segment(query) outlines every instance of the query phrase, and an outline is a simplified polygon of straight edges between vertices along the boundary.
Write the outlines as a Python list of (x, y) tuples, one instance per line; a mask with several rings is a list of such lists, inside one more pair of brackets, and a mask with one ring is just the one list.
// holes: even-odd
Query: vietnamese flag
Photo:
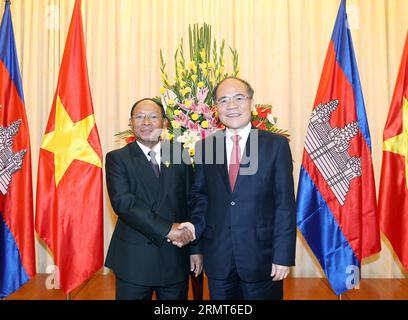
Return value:
[(48, 122), (41, 146), (38, 174), (36, 212), (36, 230), (51, 250), (56, 264), (59, 270), (61, 288), (68, 294), (90, 277), (103, 266), (103, 224), (102, 153), (95, 120), (88, 76), (80, 0), (76, 0), (62, 61), (57, 87)]
[(381, 173), (381, 178), (379, 196), (379, 203), (380, 221), (381, 229), (390, 242), (405, 269), (408, 271), (408, 32), (407, 34), (402, 59), (388, 116), (383, 135), (383, 159)]

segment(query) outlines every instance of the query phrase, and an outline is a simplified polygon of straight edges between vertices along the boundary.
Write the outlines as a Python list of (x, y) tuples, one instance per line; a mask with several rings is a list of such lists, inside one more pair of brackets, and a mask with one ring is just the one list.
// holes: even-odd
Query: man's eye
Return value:
[(245, 100), (247, 98), (243, 95), (238, 95), (234, 97), (235, 101), (237, 101), (241, 102)]

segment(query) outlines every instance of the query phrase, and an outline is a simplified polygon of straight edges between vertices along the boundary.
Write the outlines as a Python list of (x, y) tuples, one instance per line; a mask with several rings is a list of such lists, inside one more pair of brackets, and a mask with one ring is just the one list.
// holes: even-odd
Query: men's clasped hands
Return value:
[(185, 222), (181, 223), (173, 223), (171, 229), (166, 237), (167, 238), (167, 242), (172, 242), (173, 245), (175, 245), (180, 248), (188, 244), (196, 239), (195, 233), (195, 229), (193, 224), (189, 222)]

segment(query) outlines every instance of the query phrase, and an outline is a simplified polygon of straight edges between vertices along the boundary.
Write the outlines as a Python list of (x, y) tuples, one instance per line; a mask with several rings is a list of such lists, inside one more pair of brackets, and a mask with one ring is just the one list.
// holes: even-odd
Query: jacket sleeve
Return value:
[(108, 153), (106, 157), (106, 179), (108, 192), (112, 207), (115, 212), (121, 220), (137, 231), (143, 234), (160, 247), (171, 228), (173, 222), (164, 219), (153, 211), (146, 203), (143, 199), (130, 192), (130, 188), (129, 177), (122, 159), (116, 154)]
[(277, 158), (275, 159), (274, 178), (273, 184), (275, 200), (275, 211), (274, 236), (273, 240), (274, 246), (274, 254), (272, 263), (280, 265), (291, 266), (295, 265), (296, 235), (296, 209), (294, 192), (293, 171), (293, 167), (292, 158), (288, 142), (286, 138), (281, 138), (277, 153)]
[(207, 210), (208, 204), (208, 194), (204, 169), (203, 162), (204, 157), (202, 149), (203, 143), (196, 143), (196, 153), (194, 167), (194, 177), (193, 182), (189, 196), (189, 205), (191, 212), (191, 222), (195, 225), (196, 238), (198, 242), (206, 226), (205, 215)]

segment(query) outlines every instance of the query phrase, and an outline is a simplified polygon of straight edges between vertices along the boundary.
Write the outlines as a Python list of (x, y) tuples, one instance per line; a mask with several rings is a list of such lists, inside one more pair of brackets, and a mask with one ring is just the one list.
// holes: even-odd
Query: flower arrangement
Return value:
[[(217, 112), (212, 105), (212, 96), (213, 90), (217, 83), (230, 76), (239, 76), (239, 57), (236, 49), (231, 49), (233, 73), (226, 73), (224, 56), (225, 42), (223, 40), (218, 48), (216, 41), (211, 42), (211, 27), (205, 23), (201, 28), (196, 24), (192, 29), (189, 25), (189, 62), (186, 61), (184, 53), (183, 39), (174, 56), (175, 70), (174, 80), (170, 82), (162, 52), (160, 50), (160, 68), (162, 79), (162, 85), (160, 89), (160, 96), (153, 98), (162, 103), (169, 121), (168, 128), (162, 132), (162, 139), (174, 139), (182, 144), (189, 150), (190, 156), (194, 156), (194, 147), (196, 142), (215, 132), (222, 127), (219, 121)], [(272, 105), (257, 105), (252, 114), (253, 125), (260, 129), (267, 130), (288, 136), (287, 132), (276, 127), (277, 118), (272, 115)], [(128, 130), (115, 135), (129, 142), (134, 140), (133, 132)]]
[(205, 23), (200, 29), (197, 24), (189, 28), (189, 37), (190, 59), (187, 64), (184, 54), (183, 40), (174, 57), (176, 70), (174, 82), (170, 83), (162, 53), (160, 51), (161, 65), (161, 70), (163, 85), (160, 90), (160, 99), (166, 111), (166, 115), (171, 120), (168, 129), (167, 136), (183, 144), (189, 151), (190, 155), (194, 156), (194, 146), (197, 141), (213, 133), (220, 127), (216, 112), (212, 106), (212, 93), (216, 84), (227, 77), (238, 75), (238, 52), (234, 49), (230, 49), (233, 61), (233, 70), (231, 74), (225, 73), (225, 62), (224, 58), (225, 40), (218, 49), (216, 41), (211, 42), (211, 27)]

